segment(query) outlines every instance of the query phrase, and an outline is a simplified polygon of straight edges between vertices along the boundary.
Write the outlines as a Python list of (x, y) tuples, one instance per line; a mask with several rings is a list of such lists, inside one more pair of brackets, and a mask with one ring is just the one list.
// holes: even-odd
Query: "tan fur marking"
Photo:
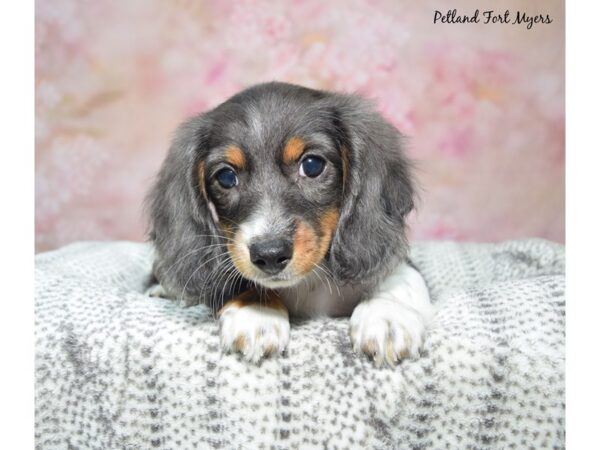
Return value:
[(243, 353), (245, 352), (248, 345), (246, 336), (244, 335), (239, 335), (239, 336), (235, 338), (232, 345), (235, 350)]
[(272, 290), (267, 290), (265, 296), (260, 299), (260, 305), (275, 309), (286, 310), (286, 308), (281, 301), (280, 297), (276, 292)]
[(269, 356), (276, 353), (278, 349), (277, 346), (276, 346), (272, 344), (268, 344), (264, 349), (264, 354), (265, 356)]
[(364, 343), (361, 349), (364, 353), (368, 354), (373, 356), (377, 354), (378, 350), (377, 349), (377, 342), (373, 339), (371, 339)]
[(304, 150), (305, 144), (301, 138), (297, 137), (292, 137), (287, 143), (283, 151), (283, 160), (285, 164), (290, 164), (295, 162), (299, 159), (302, 154)]
[(308, 224), (304, 222), (300, 222), (296, 229), (293, 246), (294, 248), (293, 253), (292, 266), (295, 272), (299, 274), (303, 274), (309, 272), (313, 267), (316, 261), (316, 251), (318, 248), (318, 238), (313, 228)]
[(224, 220), (223, 220), (219, 222), (219, 226), (223, 232), (226, 238), (231, 238), (233, 234), (232, 227), (229, 223)]
[(263, 307), (282, 310), (286, 310), (285, 306), (283, 305), (279, 296), (275, 291), (268, 290), (263, 294), (254, 289), (250, 289), (241, 293), (236, 297), (228, 301), (218, 312), (219, 317), (225, 310), (231, 308), (238, 309), (249, 306), (256, 305)]
[(334, 233), (339, 219), (339, 210), (336, 208), (332, 208), (324, 213), (320, 220), (321, 236), (321, 249), (320, 247), (321, 258), (325, 256)]
[(225, 151), (225, 157), (227, 162), (231, 165), (239, 169), (244, 169), (246, 166), (246, 159), (242, 150), (238, 147), (234, 146), (229, 146)]
[(230, 254), (232, 261), (237, 270), (243, 275), (249, 278), (254, 278), (256, 271), (253, 265), (250, 260), (249, 255), (243, 250), (244, 246), (240, 243), (238, 237), (237, 232), (233, 241), (229, 241), (227, 244), (228, 253)]
[(246, 246), (242, 241), (240, 230), (234, 232), (232, 226), (228, 224), (223, 224), (222, 229), (225, 235), (228, 239), (226, 246), (232, 261), (237, 270), (243, 275), (248, 278), (254, 278), (257, 272), (250, 260), (249, 254)]
[(327, 252), (339, 218), (339, 209), (333, 208), (324, 213), (319, 222), (319, 228), (318, 232), (306, 222), (301, 222), (298, 224), (294, 238), (294, 256), (292, 260), (292, 266), (297, 274), (304, 274), (312, 270), (323, 258)]
[(389, 365), (392, 366), (397, 362), (398, 358), (398, 356), (394, 350), (392, 341), (389, 336), (386, 342), (385, 357), (385, 358)]

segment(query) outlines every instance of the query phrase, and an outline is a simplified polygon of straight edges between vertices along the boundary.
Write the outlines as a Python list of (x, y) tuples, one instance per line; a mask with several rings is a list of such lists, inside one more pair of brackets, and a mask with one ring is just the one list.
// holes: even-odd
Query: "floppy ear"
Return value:
[(414, 190), (409, 163), (403, 152), (401, 134), (372, 109), (371, 105), (359, 98), (351, 96), (339, 96), (335, 107), (337, 120), (335, 126), (346, 172), (342, 203), (338, 225), (332, 241), (329, 257), (330, 266), (337, 278), (346, 282), (362, 282), (375, 281), (383, 276), (408, 254), (408, 246), (405, 234), (405, 217), (412, 210)]
[(200, 115), (185, 122), (178, 128), (167, 156), (158, 174), (157, 179), (146, 199), (146, 207), (149, 214), (149, 236), (155, 247), (155, 257), (153, 272), (169, 296), (183, 300), (188, 305), (208, 302), (217, 270), (223, 270), (221, 263), (225, 256), (223, 246), (214, 244), (223, 243), (223, 239), (211, 212), (206, 194), (202, 170), (202, 162), (207, 155), (210, 136), (210, 122), (205, 115)]

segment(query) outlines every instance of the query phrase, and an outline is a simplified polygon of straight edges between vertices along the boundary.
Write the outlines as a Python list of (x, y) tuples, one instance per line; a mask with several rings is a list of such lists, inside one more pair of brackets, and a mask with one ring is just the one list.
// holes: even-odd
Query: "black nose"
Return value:
[(262, 271), (268, 274), (273, 275), (282, 271), (287, 265), (292, 257), (293, 249), (292, 242), (284, 239), (276, 239), (254, 243), (249, 247), (251, 262)]

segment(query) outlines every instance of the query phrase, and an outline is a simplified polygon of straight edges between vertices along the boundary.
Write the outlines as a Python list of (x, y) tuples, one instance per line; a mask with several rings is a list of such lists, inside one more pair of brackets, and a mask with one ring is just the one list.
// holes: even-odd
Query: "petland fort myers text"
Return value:
[(436, 10), (434, 13), (433, 24), (462, 24), (471, 23), (494, 24), (501, 24), (522, 25), (531, 30), (536, 24), (551, 24), (554, 20), (547, 14), (531, 14), (520, 11), (514, 12), (506, 10), (502, 13), (492, 10), (481, 11), (478, 9), (470, 14), (463, 14), (458, 12), (456, 8), (445, 12)]

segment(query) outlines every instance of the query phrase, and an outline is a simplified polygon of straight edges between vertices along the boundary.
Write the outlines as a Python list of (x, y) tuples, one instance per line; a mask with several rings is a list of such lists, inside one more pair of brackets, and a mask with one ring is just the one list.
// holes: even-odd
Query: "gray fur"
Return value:
[[(400, 133), (377, 113), (369, 102), (359, 97), (314, 90), (283, 83), (274, 82), (254, 86), (236, 95), (214, 109), (187, 120), (178, 129), (170, 149), (147, 200), (150, 223), (149, 235), (156, 248), (154, 274), (170, 296), (184, 299), (188, 305), (203, 303), (216, 307), (236, 291), (242, 289), (239, 277), (234, 285), (223, 274), (234, 269), (227, 260), (226, 242), (210, 213), (209, 204), (201, 194), (197, 170), (200, 159), (211, 164), (211, 154), (231, 143), (242, 146), (249, 158), (244, 190), (224, 198), (206, 179), (206, 188), (210, 201), (214, 201), (218, 215), (239, 223), (265, 202), (278, 206), (278, 232), (285, 232), (293, 216), (311, 217), (333, 204), (341, 210), (338, 226), (323, 263), (340, 284), (361, 284), (367, 293), (409, 252), (405, 232), (405, 217), (413, 207), (413, 184)], [(300, 189), (282, 167), (279, 160), (284, 143), (292, 136), (301, 136), (308, 143), (314, 142), (333, 164), (321, 184)], [(349, 168), (344, 186), (342, 182), (342, 145), (348, 149)]]

